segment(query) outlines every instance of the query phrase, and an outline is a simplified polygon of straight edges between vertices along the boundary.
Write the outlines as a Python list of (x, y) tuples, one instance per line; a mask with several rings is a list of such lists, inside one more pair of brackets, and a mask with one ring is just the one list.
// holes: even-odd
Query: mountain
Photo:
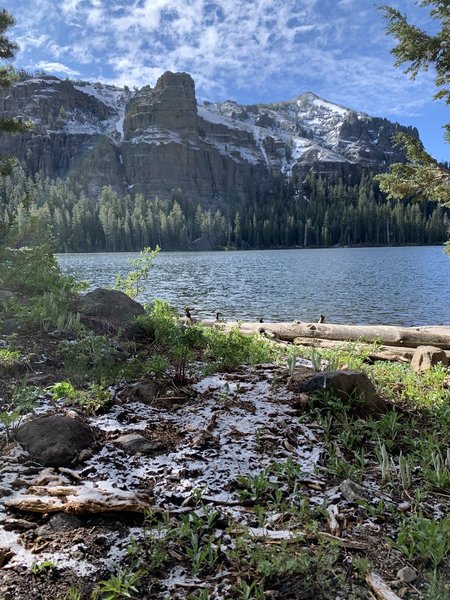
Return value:
[(167, 72), (158, 79), (154, 88), (149, 86), (133, 91), (99, 83), (64, 80), (51, 76), (25, 77), (10, 88), (0, 91), (0, 116), (18, 116), (33, 122), (35, 127), (30, 134), (21, 136), (3, 135), (0, 139), (0, 152), (16, 155), (31, 174), (40, 171), (52, 178), (74, 178), (93, 199), (104, 185), (111, 185), (119, 194), (140, 192), (147, 197), (168, 197), (177, 188), (188, 198), (202, 201), (251, 195), (273, 176), (287, 178), (312, 172), (336, 179), (352, 175), (358, 177), (365, 171), (383, 171), (390, 163), (404, 160), (402, 152), (392, 144), (392, 135), (401, 130), (418, 137), (417, 130), (345, 108), (322, 99), (312, 93), (303, 94), (289, 101), (270, 104), (242, 106), (232, 101), (197, 104), (193, 79), (188, 74)]

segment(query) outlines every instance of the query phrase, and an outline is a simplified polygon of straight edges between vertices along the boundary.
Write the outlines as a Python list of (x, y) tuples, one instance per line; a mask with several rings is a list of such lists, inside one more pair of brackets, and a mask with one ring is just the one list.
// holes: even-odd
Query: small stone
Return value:
[(410, 583), (416, 579), (417, 577), (417, 572), (412, 568), (408, 566), (405, 566), (397, 572), (397, 578), (401, 581), (405, 583)]
[(81, 462), (85, 462), (91, 458), (92, 458), (93, 454), (91, 450), (89, 449), (85, 449), (81, 451), (78, 456), (78, 462), (83, 463)]
[(158, 442), (154, 442), (139, 434), (132, 434), (134, 433), (122, 435), (114, 441), (121, 446), (127, 453), (134, 454), (140, 453), (143, 454), (148, 454), (165, 449), (166, 448), (165, 444)]
[(158, 386), (155, 382), (150, 382), (148, 383), (140, 383), (136, 384), (135, 389), (136, 394), (142, 402), (150, 404), (150, 403), (154, 402), (157, 397), (159, 391)]
[(354, 502), (357, 500), (363, 500), (368, 501), (372, 498), (368, 491), (360, 485), (348, 479), (341, 482), (339, 488), (346, 500), (350, 502)]
[(399, 504), (398, 507), (397, 507), (400, 512), (407, 512), (409, 511), (411, 507), (411, 503), (408, 501), (404, 501)]

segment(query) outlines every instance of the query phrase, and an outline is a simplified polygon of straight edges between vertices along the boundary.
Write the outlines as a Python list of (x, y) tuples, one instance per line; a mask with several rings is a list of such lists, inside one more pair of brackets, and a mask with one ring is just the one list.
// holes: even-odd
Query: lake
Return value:
[[(450, 260), (440, 247), (418, 247), (346, 248), (211, 252), (199, 252), (159, 253), (151, 270), (145, 291), (138, 299), (142, 302), (149, 302), (154, 298), (165, 299), (181, 313), (186, 305), (192, 308), (194, 318), (214, 318), (217, 310), (227, 319), (289, 321), (296, 319), (315, 322), (322, 313), (330, 323), (422, 325), (427, 324), (450, 324)], [(58, 254), (59, 261), (63, 271), (87, 282), (90, 288), (112, 286), (117, 273), (126, 274), (130, 269), (128, 261), (135, 253)]]

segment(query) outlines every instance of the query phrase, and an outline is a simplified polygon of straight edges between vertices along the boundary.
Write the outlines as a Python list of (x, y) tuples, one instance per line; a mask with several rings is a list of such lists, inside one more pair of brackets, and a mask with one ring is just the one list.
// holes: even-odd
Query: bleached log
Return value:
[[(375, 350), (369, 344), (356, 342), (361, 352), (366, 352), (368, 359), (376, 361), (377, 360), (410, 363), (416, 348), (408, 347), (387, 346), (383, 345), (377, 346)], [(345, 349), (345, 345), (349, 343), (336, 340), (325, 340), (313, 338), (300, 337), (293, 340), (295, 345), (329, 349), (336, 349), (340, 348)], [(450, 359), (450, 351), (445, 351), (448, 358)]]
[[(223, 323), (218, 322), (214, 323), (227, 331), (234, 327), (239, 327), (243, 333), (250, 333), (265, 332), (273, 335), (279, 339), (292, 342), (298, 337), (328, 340), (350, 341), (371, 343), (376, 342), (384, 345), (411, 348), (423, 345), (428, 345), (450, 350), (450, 326), (434, 326), (406, 327), (387, 325), (355, 325), (323, 323), (324, 324), (295, 322), (265, 323), (228, 321)], [(206, 325), (212, 322), (205, 322)]]
[(381, 577), (380, 575), (373, 571), (367, 574), (366, 578), (366, 582), (375, 595), (379, 600), (400, 600), (400, 597), (394, 592), (388, 586)]
[(33, 486), (27, 489), (27, 493), (21, 493), (5, 500), (4, 504), (8, 507), (27, 512), (43, 513), (62, 512), (77, 514), (121, 512), (131, 512), (144, 513), (150, 506), (149, 498), (141, 494), (125, 492), (118, 490), (97, 488), (92, 485), (85, 484), (78, 486)]

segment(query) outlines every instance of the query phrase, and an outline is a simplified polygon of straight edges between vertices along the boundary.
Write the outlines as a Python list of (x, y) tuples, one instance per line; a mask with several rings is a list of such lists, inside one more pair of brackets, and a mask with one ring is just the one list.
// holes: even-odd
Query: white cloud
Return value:
[(44, 61), (40, 61), (33, 65), (28, 65), (27, 69), (28, 68), (33, 68), (51, 73), (62, 74), (71, 77), (80, 75), (80, 72), (73, 69), (61, 63)]
[[(433, 86), (430, 75), (413, 84), (394, 66), (389, 50), (393, 42), (386, 38), (382, 18), (371, 2), (351, 0), (194, 0), (33, 0), (5, 0), (6, 7), (16, 15), (24, 64), (58, 73), (78, 75), (78, 71), (65, 65), (76, 65), (86, 78), (139, 86), (153, 83), (164, 70), (186, 71), (192, 74), (200, 97), (215, 100), (227, 97), (246, 98), (251, 102), (288, 98), (308, 90), (356, 109), (379, 115), (403, 114), (416, 111), (430, 100)], [(400, 11), (413, 12), (420, 25), (426, 23), (427, 12), (412, 6), (411, 0), (395, 0)]]

